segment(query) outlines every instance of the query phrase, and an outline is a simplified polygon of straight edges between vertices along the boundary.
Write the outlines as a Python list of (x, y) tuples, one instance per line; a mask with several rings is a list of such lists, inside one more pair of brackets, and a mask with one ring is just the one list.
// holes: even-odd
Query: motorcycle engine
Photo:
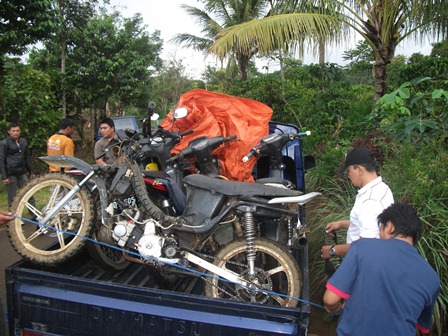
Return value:
[(164, 238), (157, 235), (155, 229), (156, 225), (156, 221), (152, 219), (144, 220), (144, 224), (136, 224), (130, 221), (125, 221), (123, 220), (116, 223), (113, 232), (113, 236), (120, 247), (125, 247), (135, 249), (136, 247), (138, 251), (143, 257), (148, 256), (157, 258), (161, 258), (161, 252), (164, 240)]

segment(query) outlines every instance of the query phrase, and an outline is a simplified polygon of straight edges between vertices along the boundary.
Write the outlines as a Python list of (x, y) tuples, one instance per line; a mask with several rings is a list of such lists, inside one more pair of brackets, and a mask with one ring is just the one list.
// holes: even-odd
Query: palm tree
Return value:
[[(220, 0), (204, 0), (205, 6), (204, 10), (192, 6), (182, 5), (182, 8), (186, 10), (189, 15), (195, 18), (202, 29), (203, 36), (201, 37), (189, 34), (179, 34), (170, 41), (202, 51), (207, 54), (210, 47), (215, 41), (216, 37), (223, 29), (267, 15), (267, 4), (265, 0), (242, 0), (238, 1)], [(247, 49), (243, 51), (236, 47), (230, 49), (225, 56), (230, 56), (229, 61), (229, 65), (233, 61), (237, 64), (243, 80), (247, 80), (247, 70), (249, 62), (257, 52), (256, 48)], [(221, 56), (221, 61), (225, 58)]]
[(330, 40), (336, 37), (335, 33), (338, 26), (334, 20), (340, 21), (346, 27), (350, 27), (361, 35), (370, 45), (374, 54), (373, 76), (375, 83), (375, 102), (384, 94), (387, 66), (394, 56), (396, 46), (405, 38), (413, 36), (421, 39), (429, 34), (434, 36), (446, 34), (448, 21), (446, 18), (448, 9), (444, 0), (376, 0), (366, 1), (354, 0), (340, 1), (322, 0), (315, 3), (316, 7), (325, 8), (325, 12), (330, 14), (306, 14), (302, 13), (282, 14), (255, 20), (227, 28), (219, 32), (218, 38), (211, 47), (209, 51), (221, 56), (226, 55), (230, 49), (237, 47), (242, 50), (256, 48), (261, 52), (268, 53), (288, 45), (296, 41), (301, 41), (306, 35), (314, 44), (319, 40), (318, 36), (330, 36)]

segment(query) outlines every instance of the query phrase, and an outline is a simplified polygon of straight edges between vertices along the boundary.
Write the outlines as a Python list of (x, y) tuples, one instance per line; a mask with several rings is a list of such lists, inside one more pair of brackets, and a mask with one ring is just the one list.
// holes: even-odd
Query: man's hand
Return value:
[(2, 180), (4, 185), (5, 185), (5, 186), (9, 184), (9, 182), (10, 182), (8, 178), (6, 179), (4, 179)]
[(324, 245), (323, 247), (322, 245), (321, 252), (321, 257), (324, 259), (330, 259), (332, 257), (329, 253), (330, 248), (334, 247), (332, 246), (334, 245)]
[(336, 231), (342, 228), (348, 228), (349, 224), (349, 220), (341, 220), (339, 221), (330, 222), (326, 225), (325, 229), (325, 233), (332, 235), (333, 235), (333, 231)]
[(3, 224), (9, 221), (14, 219), (14, 217), (12, 217), (12, 214), (8, 212), (2, 211), (0, 211), (0, 224)]

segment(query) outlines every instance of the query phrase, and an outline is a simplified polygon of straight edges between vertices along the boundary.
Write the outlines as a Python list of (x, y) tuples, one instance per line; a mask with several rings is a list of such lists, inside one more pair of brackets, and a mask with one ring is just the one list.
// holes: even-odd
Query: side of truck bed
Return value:
[(212, 299), (195, 293), (201, 280), (196, 281), (190, 277), (180, 282), (170, 291), (157, 288), (146, 265), (132, 264), (122, 272), (108, 272), (95, 265), (84, 253), (76, 258), (56, 268), (40, 267), (21, 260), (5, 270), (7, 293), (7, 312), (10, 335), (19, 335), (26, 330), (29, 335), (155, 335), (208, 335), (245, 335), (249, 336), (268, 335), (306, 335), (308, 323), (309, 313), (297, 308), (280, 308), (234, 301)]

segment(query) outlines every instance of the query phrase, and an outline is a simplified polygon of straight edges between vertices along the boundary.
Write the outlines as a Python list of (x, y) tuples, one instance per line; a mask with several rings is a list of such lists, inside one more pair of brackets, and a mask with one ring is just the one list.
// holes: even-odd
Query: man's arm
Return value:
[(334, 231), (338, 230), (342, 228), (348, 228), (350, 223), (350, 221), (346, 219), (347, 220), (343, 220), (335, 221), (331, 222), (326, 225), (325, 230), (326, 233), (329, 234)]
[(330, 313), (334, 313), (338, 312), (343, 309), (342, 298), (333, 292), (328, 289), (327, 289), (325, 293), (323, 298), (325, 309)]
[(326, 245), (322, 246), (321, 250), (321, 254), (323, 259), (328, 259), (332, 257), (329, 252), (329, 250), (333, 247), (335, 252), (335, 256), (339, 256), (344, 257), (347, 253), (350, 247), (350, 244), (342, 244), (338, 245)]
[(64, 155), (69, 156), (74, 156), (75, 146), (74, 141), (72, 139), (68, 139), (67, 143), (64, 149)]
[(105, 162), (103, 159), (103, 158), (105, 154), (102, 150), (104, 147), (102, 144), (102, 139), (101, 139), (95, 143), (94, 150), (94, 157), (97, 164), (104, 164)]

